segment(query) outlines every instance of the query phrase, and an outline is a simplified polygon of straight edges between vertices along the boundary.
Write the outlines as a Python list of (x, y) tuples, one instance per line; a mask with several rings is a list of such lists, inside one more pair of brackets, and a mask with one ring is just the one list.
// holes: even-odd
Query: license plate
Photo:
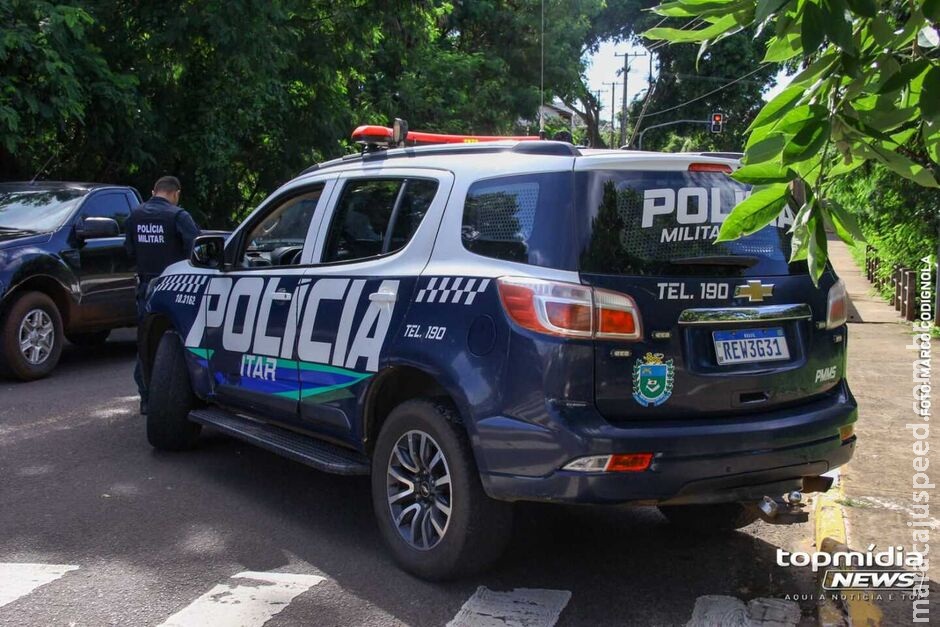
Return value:
[(723, 365), (784, 360), (789, 359), (789, 352), (783, 328), (773, 328), (731, 330), (727, 331), (713, 331), (713, 337), (718, 365)]

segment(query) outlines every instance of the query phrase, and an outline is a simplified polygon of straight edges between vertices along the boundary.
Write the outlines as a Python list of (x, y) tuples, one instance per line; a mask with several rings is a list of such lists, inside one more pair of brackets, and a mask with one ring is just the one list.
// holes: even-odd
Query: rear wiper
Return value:
[(702, 256), (673, 259), (669, 261), (670, 264), (679, 265), (723, 266), (742, 267), (749, 268), (760, 262), (759, 258), (751, 256), (744, 256), (718, 255), (716, 256)]

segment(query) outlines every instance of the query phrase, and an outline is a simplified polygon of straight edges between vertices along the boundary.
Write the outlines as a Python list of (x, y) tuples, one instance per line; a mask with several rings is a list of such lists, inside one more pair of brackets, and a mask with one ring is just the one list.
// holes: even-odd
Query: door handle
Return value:
[(388, 292), (378, 291), (380, 292), (370, 293), (369, 298), (370, 302), (387, 303), (393, 303), (397, 301), (397, 293), (393, 292)]
[(292, 299), (292, 293), (284, 290), (276, 290), (272, 295), (272, 300), (283, 301), (288, 301)]

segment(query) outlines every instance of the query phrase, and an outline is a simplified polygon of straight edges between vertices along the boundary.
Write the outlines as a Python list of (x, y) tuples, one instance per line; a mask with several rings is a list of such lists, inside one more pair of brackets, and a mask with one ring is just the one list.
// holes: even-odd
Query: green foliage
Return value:
[(882, 263), (880, 269), (882, 280), (887, 279), (894, 265), (917, 270), (923, 265), (920, 260), (926, 255), (935, 254), (940, 244), (940, 212), (937, 208), (937, 193), (894, 175), (884, 167), (876, 164), (868, 164), (835, 181), (830, 191), (830, 199), (856, 214), (862, 234)]
[[(519, 119), (536, 120), (539, 102), (540, 0), (476, 0), (472, 2), (380, 0), (237, 0), (170, 4), (153, 0), (79, 0), (63, 5), (37, 0), (7, 0), (0, 9), (0, 171), (6, 179), (30, 178), (45, 165), (45, 178), (116, 181), (135, 185), (146, 195), (157, 176), (176, 173), (183, 183), (183, 203), (205, 226), (222, 227), (236, 223), (271, 191), (312, 163), (350, 152), (349, 134), (356, 125), (371, 123), (388, 124), (393, 117), (405, 117), (413, 128), (437, 131), (495, 133), (511, 131)], [(546, 99), (578, 82), (583, 69), (582, 50), (594, 16), (605, 9), (602, 0), (584, 0), (574, 9), (566, 0), (546, 0)]]
[[(749, 127), (744, 164), (781, 175), (776, 180), (805, 182), (807, 199), (792, 229), (795, 237), (794, 259), (807, 254), (814, 281), (823, 273), (826, 256), (825, 224), (831, 226), (845, 241), (854, 242), (851, 212), (828, 200), (839, 178), (866, 162), (876, 163), (923, 188), (940, 188), (940, 69), (937, 3), (933, 0), (898, 3), (888, 0), (677, 0), (658, 5), (659, 15), (699, 19), (685, 30), (651, 29), (645, 36), (675, 42), (701, 42), (700, 52), (733, 35), (754, 27), (769, 35), (763, 62), (799, 61), (802, 68), (789, 87), (764, 106)], [(739, 237), (755, 225), (733, 217), (750, 206), (744, 202), (736, 208), (722, 230), (723, 238)], [(772, 219), (768, 212), (760, 218)]]

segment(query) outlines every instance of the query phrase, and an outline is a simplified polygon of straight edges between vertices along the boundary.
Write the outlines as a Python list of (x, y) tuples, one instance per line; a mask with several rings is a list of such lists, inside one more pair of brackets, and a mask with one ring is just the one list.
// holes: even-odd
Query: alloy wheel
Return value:
[(19, 326), (18, 339), (21, 354), (28, 363), (34, 366), (40, 365), (46, 361), (52, 353), (55, 341), (55, 327), (49, 314), (44, 309), (36, 308), (30, 310), (23, 318)]
[(412, 547), (421, 550), (429, 550), (438, 544), (446, 533), (453, 508), (450, 471), (442, 450), (433, 437), (422, 431), (412, 430), (401, 436), (393, 448), (387, 465), (387, 499), (393, 522), (401, 537)]

